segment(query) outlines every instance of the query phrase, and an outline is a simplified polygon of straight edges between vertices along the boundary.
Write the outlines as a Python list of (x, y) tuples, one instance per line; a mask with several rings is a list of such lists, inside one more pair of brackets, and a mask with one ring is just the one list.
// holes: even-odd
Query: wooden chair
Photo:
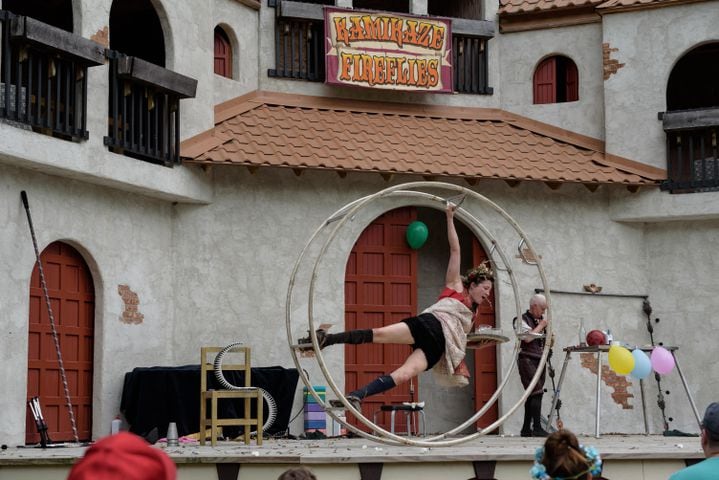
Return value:
[[(211, 445), (215, 446), (217, 442), (217, 431), (219, 426), (243, 426), (245, 444), (250, 444), (250, 434), (252, 426), (256, 426), (257, 436), (257, 445), (262, 445), (263, 429), (263, 400), (262, 391), (258, 388), (251, 386), (251, 347), (237, 346), (228, 351), (226, 355), (235, 356), (239, 355), (245, 357), (241, 363), (225, 364), (221, 366), (223, 371), (244, 371), (244, 383), (242, 390), (213, 389), (207, 389), (207, 373), (215, 371), (214, 361), (217, 354), (224, 347), (201, 347), (200, 435), (200, 444), (204, 446), (206, 439), (206, 431), (208, 424), (211, 428)], [(218, 403), (219, 399), (244, 399), (243, 417), (239, 418), (218, 418)], [(256, 417), (252, 419), (251, 404), (253, 398), (257, 401)], [(209, 399), (210, 405), (210, 417), (207, 416), (207, 403)]]

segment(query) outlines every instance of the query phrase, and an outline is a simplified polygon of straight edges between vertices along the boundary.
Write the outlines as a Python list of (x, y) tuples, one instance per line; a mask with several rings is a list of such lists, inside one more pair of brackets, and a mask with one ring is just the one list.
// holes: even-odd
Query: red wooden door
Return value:
[(214, 29), (214, 73), (228, 78), (232, 78), (232, 51), (231, 44), (224, 30), (219, 26)]
[(541, 62), (538, 66), (535, 71), (533, 82), (534, 96), (534, 104), (539, 104), (554, 103), (557, 101), (556, 90), (557, 86), (556, 71), (556, 57), (550, 57)]
[[(488, 347), (474, 351), (475, 373), (474, 377), (475, 395), (475, 409), (478, 410), (485, 405), (497, 388), (497, 357), (496, 348)], [(496, 326), (495, 316), (494, 301), (489, 305), (485, 303), (480, 308), (480, 315), (477, 324)], [(498, 406), (496, 402), (479, 420), (476, 425), (482, 429), (498, 419)], [(473, 265), (477, 265), (487, 259), (487, 255), (476, 238), (472, 238), (472, 249)]]
[[(91, 439), (93, 360), (94, 326), (94, 286), (90, 272), (81, 255), (72, 247), (61, 242), (54, 242), (40, 254), (45, 276), (76, 423), (79, 439), (85, 441)], [(74, 439), (46, 304), (40, 282), (37, 264), (32, 273), (30, 288), (28, 368), (27, 398), (39, 397), (43, 415), (48, 426), (48, 433), (52, 441), (73, 441)], [(36, 443), (40, 440), (33, 417), (28, 408), (26, 419), (26, 443)]]
[[(353, 248), (347, 264), (345, 284), (345, 330), (375, 328), (395, 323), (417, 313), (417, 253), (408, 246), (405, 239), (406, 227), (417, 217), (416, 209), (409, 207), (390, 211), (377, 219), (365, 229)], [(345, 345), (345, 391), (349, 392), (373, 380), (378, 376), (387, 374), (399, 367), (411, 352), (411, 347), (402, 345), (372, 345)], [(408, 383), (378, 395), (370, 397), (363, 402), (362, 409), (364, 416), (372, 420), (374, 413), (383, 404), (400, 404), (411, 399)], [(389, 430), (389, 414), (383, 413), (376, 423)], [(405, 431), (404, 415), (396, 415), (396, 431)], [(359, 425), (355, 418), (349, 418), (351, 423)], [(417, 392), (417, 378), (413, 383)]]

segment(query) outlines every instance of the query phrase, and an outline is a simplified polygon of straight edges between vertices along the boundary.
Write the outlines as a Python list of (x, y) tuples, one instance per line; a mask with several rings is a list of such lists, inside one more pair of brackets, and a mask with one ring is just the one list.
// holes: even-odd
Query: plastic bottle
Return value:
[(606, 334), (606, 340), (608, 345), (612, 345), (613, 339), (613, 337), (610, 329), (607, 329)]
[(587, 335), (586, 330), (584, 325), (584, 321), (583, 316), (580, 320), (578, 334), (579, 346), (582, 347), (587, 346), (586, 341), (586, 337)]
[(121, 425), (121, 420), (119, 415), (118, 415), (112, 420), (111, 425), (111, 434), (115, 434), (119, 433)]

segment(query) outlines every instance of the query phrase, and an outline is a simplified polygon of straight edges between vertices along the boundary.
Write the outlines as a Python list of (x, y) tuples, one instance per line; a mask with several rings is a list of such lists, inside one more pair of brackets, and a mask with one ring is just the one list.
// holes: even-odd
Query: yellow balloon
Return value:
[(609, 350), (608, 355), (609, 365), (617, 374), (624, 375), (631, 373), (635, 365), (635, 360), (631, 352), (624, 347), (617, 345), (612, 345)]

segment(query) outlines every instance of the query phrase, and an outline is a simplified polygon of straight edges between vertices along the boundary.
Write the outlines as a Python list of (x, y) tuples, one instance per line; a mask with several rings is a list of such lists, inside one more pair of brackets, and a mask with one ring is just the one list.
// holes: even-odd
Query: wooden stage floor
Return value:
[[(429, 448), (385, 445), (361, 439), (293, 440), (266, 440), (261, 447), (235, 442), (220, 442), (216, 447), (187, 444), (176, 447), (156, 446), (164, 449), (178, 466), (178, 480), (205, 479), (274, 480), (288, 466), (305, 465), (314, 470), (320, 480), (361, 479), (365, 480), (402, 478), (416, 480), (439, 478), (443, 480), (477, 478), (477, 466), (491, 467), (494, 477), (503, 480), (528, 479), (535, 449), (543, 443), (543, 439), (508, 436), (486, 436), (456, 446)], [(581, 436), (579, 442), (596, 446), (605, 461), (604, 476), (612, 480), (621, 479), (658, 480), (685, 466), (685, 461), (704, 458), (698, 437), (667, 437), (655, 435), (604, 435), (600, 438)], [(72, 464), (84, 453), (84, 447), (69, 447), (44, 449), (8, 447), (0, 452), (0, 479), (64, 479)], [(370, 473), (367, 465), (380, 465), (378, 478), (376, 466)]]

